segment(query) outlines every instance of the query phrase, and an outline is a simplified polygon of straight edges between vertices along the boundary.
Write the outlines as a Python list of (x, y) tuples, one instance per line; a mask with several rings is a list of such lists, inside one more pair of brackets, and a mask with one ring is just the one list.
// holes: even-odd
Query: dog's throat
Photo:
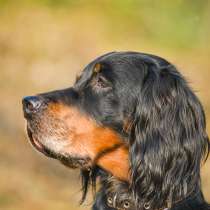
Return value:
[(113, 145), (113, 147), (107, 149), (98, 154), (94, 161), (94, 164), (97, 165), (109, 173), (118, 178), (121, 180), (129, 181), (129, 161), (128, 150), (127, 146), (122, 143), (120, 144)]
[(73, 169), (76, 168), (80, 168), (86, 170), (90, 170), (91, 168), (91, 164), (92, 166), (91, 162), (92, 162), (90, 158), (86, 157), (87, 158), (71, 157), (66, 157), (61, 159), (60, 158), (60, 162), (64, 165), (68, 167)]
[(120, 144), (116, 144), (109, 148), (107, 148), (99, 152), (95, 158), (93, 159), (87, 156), (88, 157), (81, 157), (66, 155), (61, 157), (57, 157), (58, 160), (63, 164), (68, 167), (73, 169), (78, 168), (84, 170), (90, 171), (97, 166), (101, 168), (110, 174), (120, 179), (121, 180), (129, 180), (129, 167), (128, 152), (128, 148), (122, 143), (118, 143)]

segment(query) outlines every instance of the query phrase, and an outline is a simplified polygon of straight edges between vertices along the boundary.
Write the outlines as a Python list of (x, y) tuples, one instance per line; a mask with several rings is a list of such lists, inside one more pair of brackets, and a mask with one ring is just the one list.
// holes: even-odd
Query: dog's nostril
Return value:
[(29, 113), (36, 112), (40, 107), (42, 103), (39, 97), (35, 96), (26, 96), (28, 97), (24, 97), (22, 102), (23, 104), (23, 108), (25, 112), (29, 114)]

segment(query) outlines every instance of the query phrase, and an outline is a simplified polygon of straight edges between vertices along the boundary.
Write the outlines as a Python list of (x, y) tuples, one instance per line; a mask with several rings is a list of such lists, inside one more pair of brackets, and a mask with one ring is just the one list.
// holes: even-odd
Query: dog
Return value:
[[(77, 168), (81, 169), (83, 195), (82, 202), (84, 201), (89, 187), (96, 191), (94, 197), (93, 210), (109, 210), (120, 209), (141, 210), (145, 209), (156, 210), (206, 210), (210, 208), (205, 200), (201, 189), (200, 166), (208, 157), (210, 145), (206, 129), (206, 123), (204, 111), (200, 102), (176, 67), (163, 58), (153, 55), (136, 52), (111, 52), (97, 58), (85, 67), (81, 74), (76, 80), (73, 87), (23, 98), (23, 106), (24, 116), (27, 121), (27, 131), (31, 144), (40, 152), (51, 158), (57, 159), (63, 164), (71, 168)], [(95, 186), (99, 180), (100, 190)]]

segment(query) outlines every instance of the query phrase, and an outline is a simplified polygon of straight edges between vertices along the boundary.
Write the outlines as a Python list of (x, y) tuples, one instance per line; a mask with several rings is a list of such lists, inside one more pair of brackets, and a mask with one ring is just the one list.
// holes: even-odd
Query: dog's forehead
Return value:
[[(104, 71), (114, 72), (114, 74), (119, 74), (120, 77), (124, 79), (128, 78), (132, 76), (131, 73), (133, 71), (140, 73), (142, 73), (142, 72), (138, 70), (145, 70), (147, 65), (152, 65), (156, 67), (158, 69), (162, 67), (162, 66), (166, 66), (170, 64), (168, 61), (160, 57), (151, 54), (147, 54), (143, 53), (128, 51), (130, 52), (111, 52), (101, 56), (97, 58), (87, 65), (84, 69), (80, 74), (79, 78), (75, 84), (75, 88), (77, 87), (81, 87), (91, 78), (94, 73), (98, 73), (101, 72), (101, 69), (106, 70)], [(140, 77), (135, 78), (139, 80)], [(123, 78), (123, 74), (124, 72), (124, 76)], [(105, 68), (102, 67), (105, 66)]]
[(155, 55), (142, 53), (129, 51), (127, 52), (114, 52), (106, 54), (98, 58), (97, 58), (87, 66), (89, 66), (92, 64), (91, 68), (92, 67), (91, 71), (93, 71), (94, 65), (98, 64), (96, 63), (101, 63), (106, 65), (111, 68), (109, 69), (116, 70), (116, 72), (119, 68), (124, 69), (122, 68), (127, 69), (132, 66), (133, 67), (138, 66), (141, 64), (148, 65), (152, 65), (156, 67), (157, 68), (170, 65), (170, 63), (166, 60), (161, 57)]
[(82, 70), (80, 74), (77, 78), (74, 88), (80, 88), (84, 86), (91, 78), (94, 73), (97, 73), (102, 72), (102, 67), (104, 72), (109, 70), (109, 72), (113, 71), (117, 74), (117, 70), (120, 69), (122, 70), (122, 67), (125, 67), (126, 65), (130, 65), (131, 60), (131, 56), (130, 58), (127, 58), (129, 54), (128, 53), (116, 52), (113, 52), (106, 54), (97, 58), (90, 63)]

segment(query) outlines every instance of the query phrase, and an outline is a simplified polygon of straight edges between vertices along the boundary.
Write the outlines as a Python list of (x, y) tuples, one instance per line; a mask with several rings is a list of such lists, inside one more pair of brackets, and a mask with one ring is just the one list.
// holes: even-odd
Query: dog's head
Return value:
[[(114, 173), (116, 166), (112, 165), (112, 156), (119, 159), (118, 166), (127, 170), (122, 173), (127, 174), (130, 166), (130, 180), (137, 202), (149, 203), (151, 207), (155, 205), (162, 207), (168, 199), (172, 200), (182, 196), (189, 191), (188, 187), (196, 184), (199, 177), (201, 159), (208, 151), (208, 139), (205, 129), (205, 116), (200, 103), (176, 68), (160, 57), (146, 54), (131, 52), (113, 52), (100, 57), (93, 61), (83, 70), (81, 75), (76, 81), (73, 87), (66, 89), (24, 98), (23, 103), (24, 114), (27, 121), (27, 130), (32, 144), (39, 151), (49, 156), (60, 160), (71, 167), (78, 167), (87, 169), (98, 162), (105, 168), (108, 161), (110, 171)], [(105, 161), (99, 161), (108, 150), (108, 155)], [(131, 161), (129, 165), (127, 155)]]

